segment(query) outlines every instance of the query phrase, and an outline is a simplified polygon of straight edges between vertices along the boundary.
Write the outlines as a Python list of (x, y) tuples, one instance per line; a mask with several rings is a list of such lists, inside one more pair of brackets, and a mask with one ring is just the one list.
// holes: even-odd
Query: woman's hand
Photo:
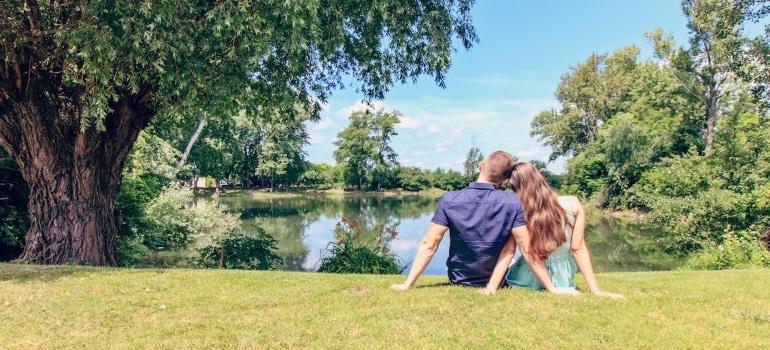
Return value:
[(395, 284), (391, 285), (391, 289), (398, 290), (407, 290), (411, 288), (411, 286), (405, 283), (403, 284)]
[(478, 290), (478, 293), (482, 295), (491, 295), (495, 294), (497, 289), (488, 286)]

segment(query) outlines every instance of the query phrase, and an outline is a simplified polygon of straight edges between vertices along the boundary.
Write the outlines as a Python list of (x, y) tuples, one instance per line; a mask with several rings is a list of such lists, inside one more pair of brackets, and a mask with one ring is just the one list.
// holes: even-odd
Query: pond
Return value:
[[(391, 250), (406, 262), (410, 264), (423, 237), (438, 202), (438, 198), (409, 195), (398, 198), (378, 196), (337, 196), (309, 195), (290, 197), (253, 197), (247, 194), (228, 194), (215, 199), (220, 207), (231, 213), (240, 213), (243, 224), (242, 228), (247, 234), (255, 232), (255, 224), (260, 226), (278, 240), (278, 254), (285, 260), (280, 269), (298, 271), (315, 271), (324, 250), (330, 242), (336, 241), (332, 230), (343, 217), (352, 221), (358, 221), (365, 230), (377, 227), (390, 227), (398, 232), (397, 238), (391, 242)], [(595, 270), (599, 272), (621, 271), (667, 270), (676, 267), (676, 260), (661, 253), (656, 248), (657, 233), (643, 228), (638, 224), (624, 221), (590, 211), (586, 233), (587, 243)], [(446, 275), (445, 264), (448, 253), (448, 234), (446, 234), (424, 275)], [(206, 197), (197, 200), (212, 200)], [(409, 267), (402, 272), (408, 273)]]

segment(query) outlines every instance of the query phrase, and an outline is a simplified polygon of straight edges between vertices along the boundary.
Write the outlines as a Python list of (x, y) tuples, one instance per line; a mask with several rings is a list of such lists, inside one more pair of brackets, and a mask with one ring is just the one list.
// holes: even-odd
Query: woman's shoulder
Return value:
[(582, 209), (582, 205), (579, 198), (573, 195), (566, 195), (564, 196), (559, 196), (559, 201), (562, 203), (567, 205), (573, 212), (579, 209)]

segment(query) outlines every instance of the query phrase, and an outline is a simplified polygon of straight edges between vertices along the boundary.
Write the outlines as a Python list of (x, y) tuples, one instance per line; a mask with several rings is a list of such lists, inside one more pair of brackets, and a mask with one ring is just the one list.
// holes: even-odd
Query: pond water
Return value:
[[(229, 194), (214, 199), (227, 212), (240, 213), (243, 224), (242, 229), (248, 233), (256, 232), (254, 225), (258, 225), (278, 240), (278, 253), (285, 262), (279, 269), (299, 271), (313, 271), (317, 269), (318, 262), (330, 242), (336, 241), (332, 230), (343, 217), (360, 223), (364, 230), (376, 227), (390, 227), (398, 232), (398, 236), (390, 244), (391, 250), (407, 263), (411, 263), (419, 243), (423, 237), (439, 199), (413, 195), (397, 198), (377, 196), (360, 196), (328, 197), (321, 195), (310, 195), (285, 198), (255, 198), (246, 194), (241, 195)], [(586, 238), (595, 271), (628, 271), (667, 270), (676, 267), (676, 260), (656, 250), (656, 232), (646, 230), (639, 225), (591, 212), (588, 216)], [(448, 234), (446, 234), (424, 275), (446, 275), (445, 264), (448, 253)], [(197, 200), (212, 200), (206, 197)], [(408, 273), (408, 268), (402, 273)]]

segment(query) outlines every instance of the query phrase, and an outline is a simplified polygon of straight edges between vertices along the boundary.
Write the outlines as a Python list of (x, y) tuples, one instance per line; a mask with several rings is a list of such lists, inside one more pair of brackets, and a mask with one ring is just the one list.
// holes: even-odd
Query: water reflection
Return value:
[[(335, 241), (332, 230), (342, 217), (359, 222), (365, 231), (386, 226), (394, 229), (400, 234), (391, 244), (392, 251), (406, 261), (410, 263), (423, 236), (439, 199), (414, 196), (399, 198), (388, 198), (376, 196), (352, 197), (301, 196), (288, 198), (253, 198), (247, 195), (231, 195), (218, 198), (220, 205), (228, 211), (240, 213), (243, 221), (243, 229), (247, 232), (255, 232), (254, 226), (259, 225), (278, 240), (278, 253), (285, 260), (281, 269), (299, 271), (314, 271), (324, 248), (331, 242)], [(676, 262), (671, 258), (659, 252), (655, 244), (656, 233), (643, 229), (640, 225), (626, 222), (596, 213), (589, 213), (586, 237), (596, 271), (614, 271), (667, 270), (676, 266)], [(446, 275), (445, 264), (448, 252), (448, 235), (444, 236), (437, 253), (423, 274), (432, 275)]]

